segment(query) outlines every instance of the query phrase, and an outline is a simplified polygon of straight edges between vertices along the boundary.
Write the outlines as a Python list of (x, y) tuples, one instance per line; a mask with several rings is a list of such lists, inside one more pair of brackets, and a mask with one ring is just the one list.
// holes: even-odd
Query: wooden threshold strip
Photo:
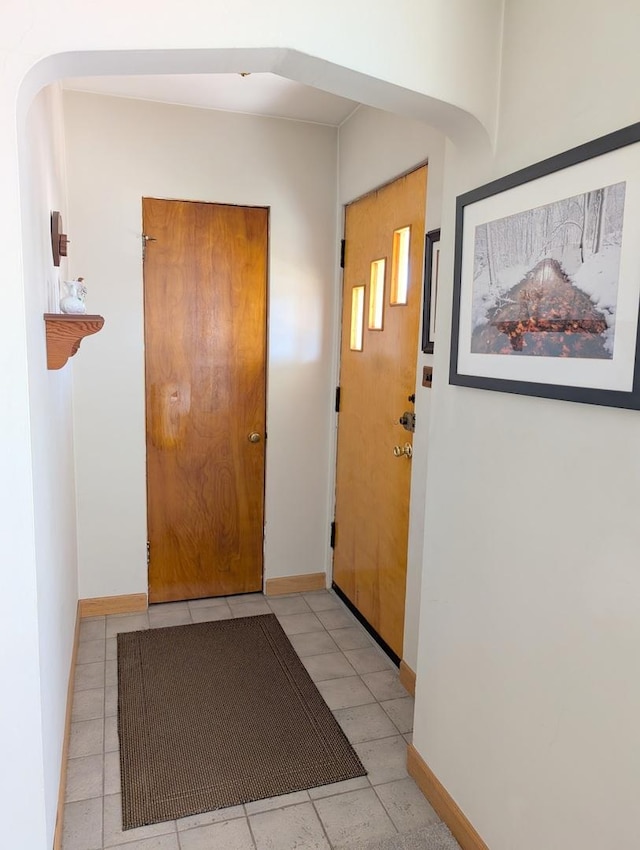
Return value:
[(449, 829), (463, 850), (490, 850), (447, 790), (438, 779), (411, 743), (407, 749), (407, 768), (409, 773), (414, 779), (420, 790)]
[(83, 618), (115, 614), (121, 614), (145, 612), (148, 606), (147, 597), (146, 593), (133, 594), (82, 599), (79, 602), (79, 607), (80, 617)]
[(326, 588), (326, 573), (313, 573), (308, 574), (267, 579), (265, 583), (265, 595), (270, 596), (322, 590)]
[(404, 660), (401, 660), (399, 668), (399, 681), (410, 695), (415, 697), (416, 677), (416, 673), (408, 666)]

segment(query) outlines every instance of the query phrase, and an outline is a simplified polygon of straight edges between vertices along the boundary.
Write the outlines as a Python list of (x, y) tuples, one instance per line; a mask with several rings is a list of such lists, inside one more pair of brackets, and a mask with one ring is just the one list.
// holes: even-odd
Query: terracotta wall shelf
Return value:
[(50, 370), (60, 369), (66, 364), (67, 360), (77, 352), (84, 337), (98, 332), (104, 324), (104, 317), (97, 315), (77, 315), (44, 313), (44, 317), (46, 329), (47, 367)]

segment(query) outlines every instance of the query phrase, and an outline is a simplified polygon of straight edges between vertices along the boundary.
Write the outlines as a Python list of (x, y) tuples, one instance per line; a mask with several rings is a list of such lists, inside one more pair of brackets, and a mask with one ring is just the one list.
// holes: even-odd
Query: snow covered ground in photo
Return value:
[(573, 285), (587, 294), (606, 319), (608, 327), (603, 336), (604, 347), (611, 355), (613, 351), (626, 183), (619, 183), (480, 225), (476, 228), (474, 251), (474, 277), (472, 291), (472, 330), (487, 323), (490, 313), (510, 303), (509, 294), (544, 259), (556, 260)]
[(505, 296), (511, 289), (523, 280), (527, 273), (534, 267), (535, 263), (523, 265), (516, 265), (506, 268), (499, 269), (496, 280), (492, 284), (487, 266), (484, 267), (478, 277), (474, 279), (472, 297), (472, 323), (473, 329), (486, 323), (488, 318), (488, 312), (506, 303)]
[(605, 316), (608, 328), (604, 335), (604, 345), (606, 350), (613, 354), (615, 327), (615, 321), (619, 275), (621, 245), (608, 245), (602, 251), (588, 258), (571, 277), (575, 285), (590, 296), (596, 306)]

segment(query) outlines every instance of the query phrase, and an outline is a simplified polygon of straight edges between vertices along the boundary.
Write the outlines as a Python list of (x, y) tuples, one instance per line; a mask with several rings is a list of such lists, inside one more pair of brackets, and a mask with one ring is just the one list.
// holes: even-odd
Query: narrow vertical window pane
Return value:
[(381, 330), (383, 326), (384, 292), (386, 261), (384, 258), (371, 262), (369, 306), (368, 328), (374, 330)]
[(364, 313), (364, 302), (365, 286), (357, 286), (352, 289), (351, 321), (350, 334), (350, 349), (356, 351), (362, 351), (363, 347)]
[(410, 226), (408, 226), (394, 231), (393, 238), (392, 271), (391, 292), (390, 303), (393, 305), (407, 305), (409, 274)]

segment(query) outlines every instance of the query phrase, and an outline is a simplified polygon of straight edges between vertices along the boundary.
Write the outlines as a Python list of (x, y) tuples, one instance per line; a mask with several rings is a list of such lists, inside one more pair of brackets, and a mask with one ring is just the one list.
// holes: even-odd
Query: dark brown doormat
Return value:
[(275, 616), (266, 615), (118, 634), (118, 726), (122, 783), (123, 829), (129, 829), (365, 775), (365, 770), (289, 642)]

